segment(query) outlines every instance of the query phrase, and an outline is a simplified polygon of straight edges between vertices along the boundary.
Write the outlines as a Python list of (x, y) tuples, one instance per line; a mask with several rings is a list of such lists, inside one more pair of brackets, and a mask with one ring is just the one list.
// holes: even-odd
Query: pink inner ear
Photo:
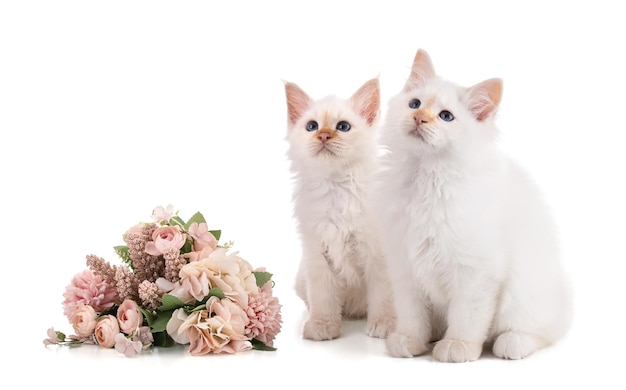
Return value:
[(405, 92), (420, 87), (429, 79), (435, 76), (434, 66), (433, 65), (429, 55), (426, 51), (420, 49), (416, 54), (413, 63), (410, 76), (405, 85), (404, 90)]
[(293, 124), (297, 122), (303, 114), (306, 109), (310, 106), (310, 99), (308, 95), (299, 87), (294, 83), (287, 82), (285, 85), (285, 89), (287, 101), (288, 114), (289, 122)]
[(353, 94), (351, 101), (360, 116), (365, 119), (370, 126), (375, 121), (378, 115), (380, 106), (380, 91), (378, 78), (368, 81)]
[(494, 78), (482, 82), (472, 87), (468, 90), (468, 107), (469, 109), (478, 121), (483, 121), (493, 114), (496, 110), (500, 102), (502, 94), (502, 80)]

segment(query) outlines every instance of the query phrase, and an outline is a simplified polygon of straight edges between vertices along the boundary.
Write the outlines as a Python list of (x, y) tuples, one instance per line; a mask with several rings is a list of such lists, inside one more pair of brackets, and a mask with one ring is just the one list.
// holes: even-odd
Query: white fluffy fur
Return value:
[[(430, 58), (422, 49), (416, 55), (411, 75), (403, 91), (390, 100), (386, 120), (381, 132), (381, 143), (387, 149), (374, 197), (377, 220), (389, 266), (397, 315), (397, 328), (386, 339), (388, 353), (396, 357), (410, 357), (426, 353), (434, 341), (433, 355), (436, 360), (446, 362), (473, 361), (481, 355), (483, 346), (490, 345), (496, 356), (508, 359), (520, 359), (555, 341), (568, 330), (572, 316), (569, 283), (561, 264), (555, 224), (540, 192), (522, 169), (501, 152), (496, 141), (498, 131), (494, 123), (494, 115), (500, 99), (501, 81), (497, 79), (488, 80), (471, 88), (460, 87), (435, 75)], [(448, 123), (437, 115), (443, 110), (449, 110), (456, 118)], [(423, 103), (419, 109), (411, 109), (408, 102), (417, 97)]]
[[(307, 305), (309, 316), (304, 326), (302, 337), (313, 340), (329, 340), (340, 336), (342, 317), (360, 318), (367, 315), (366, 333), (373, 337), (385, 337), (392, 326), (393, 320), (389, 289), (371, 227), (369, 213), (365, 206), (366, 195), (369, 191), (377, 150), (375, 128), (379, 107), (378, 79), (374, 79), (365, 84), (349, 100), (331, 96), (316, 101), (310, 98), (294, 83), (285, 83), (289, 113), (288, 152), (295, 180), (293, 197), (294, 211), (302, 241), (302, 257), (296, 283), (296, 292)], [(349, 132), (333, 131), (339, 121), (346, 121), (352, 125)], [(312, 132), (306, 130), (306, 124), (312, 120), (318, 121), (320, 130)], [(326, 131), (334, 137), (324, 145), (320, 138), (320, 131)]]

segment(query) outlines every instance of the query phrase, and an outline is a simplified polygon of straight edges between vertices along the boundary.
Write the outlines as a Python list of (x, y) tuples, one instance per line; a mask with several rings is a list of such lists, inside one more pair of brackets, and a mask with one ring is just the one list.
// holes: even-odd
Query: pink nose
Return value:
[(325, 143), (329, 140), (328, 139), (332, 138), (330, 134), (326, 132), (320, 132), (318, 135), (318, 139), (319, 139), (324, 143)]
[(428, 123), (428, 122), (425, 117), (422, 113), (417, 113), (414, 115), (414, 119), (415, 123), (419, 125), (419, 124)]

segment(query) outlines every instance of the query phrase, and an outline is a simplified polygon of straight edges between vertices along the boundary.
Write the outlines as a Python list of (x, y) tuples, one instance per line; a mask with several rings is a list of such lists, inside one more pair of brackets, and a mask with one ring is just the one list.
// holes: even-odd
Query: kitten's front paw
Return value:
[(378, 338), (386, 338), (388, 334), (392, 332), (395, 326), (395, 319), (386, 317), (382, 317), (380, 318), (372, 319), (368, 319), (366, 325), (366, 334), (371, 337)]
[(480, 344), (466, 342), (458, 340), (444, 339), (438, 342), (437, 342), (433, 350), (433, 356), (437, 361), (454, 363), (467, 362), (477, 360), (481, 354), (482, 350), (482, 345)]
[(390, 333), (386, 339), (386, 347), (389, 354), (394, 357), (408, 358), (420, 355), (428, 351), (428, 345), (424, 342), (412, 337), (397, 333)]
[(526, 334), (513, 332), (506, 332), (497, 337), (493, 347), (493, 353), (498, 357), (505, 359), (521, 359), (529, 355), (539, 348), (539, 343), (537, 342), (537, 338)]
[(316, 341), (329, 340), (339, 337), (341, 330), (341, 321), (337, 322), (337, 321), (314, 319), (309, 319), (304, 325), (303, 334), (303, 338)]

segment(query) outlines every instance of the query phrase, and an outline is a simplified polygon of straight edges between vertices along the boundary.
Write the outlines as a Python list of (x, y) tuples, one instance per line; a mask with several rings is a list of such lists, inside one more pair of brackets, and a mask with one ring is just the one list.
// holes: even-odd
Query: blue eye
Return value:
[(453, 114), (450, 112), (446, 110), (439, 112), (439, 117), (443, 120), (447, 122), (449, 122), (453, 120), (454, 118)]
[(306, 125), (306, 130), (309, 131), (309, 132), (318, 130), (318, 123), (315, 121), (309, 121)]
[(351, 129), (351, 125), (347, 122), (345, 121), (341, 121), (337, 123), (336, 129), (339, 131), (346, 132), (350, 130)]
[(412, 109), (418, 109), (421, 105), (421, 101), (418, 99), (412, 99), (409, 103), (409, 107)]

